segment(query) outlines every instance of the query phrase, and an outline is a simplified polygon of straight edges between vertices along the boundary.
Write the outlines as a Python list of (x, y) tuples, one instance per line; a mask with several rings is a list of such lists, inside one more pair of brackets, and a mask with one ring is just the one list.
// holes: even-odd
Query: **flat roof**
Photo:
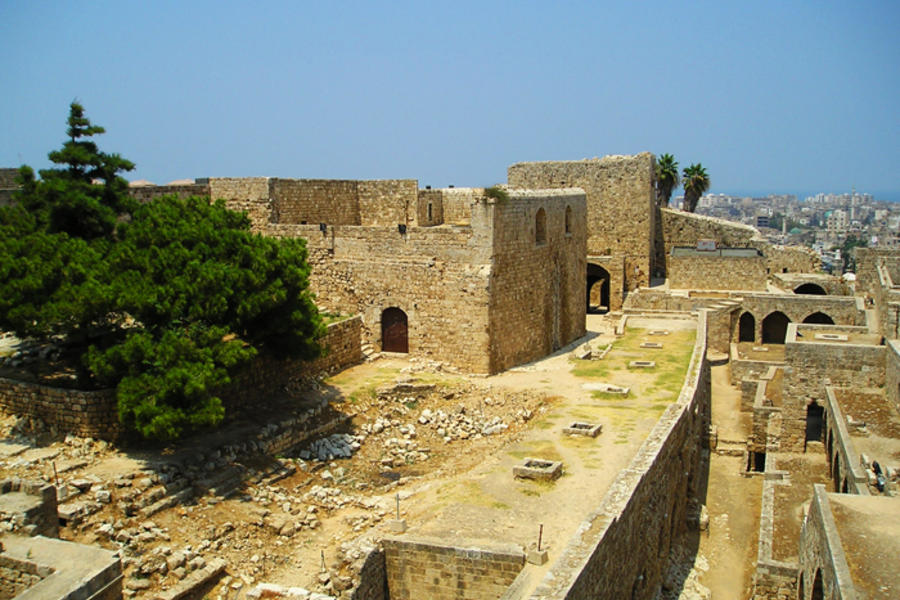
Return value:
[(829, 493), (828, 499), (855, 587), (871, 598), (886, 598), (900, 590), (900, 570), (898, 566), (900, 554), (900, 502), (890, 498)]

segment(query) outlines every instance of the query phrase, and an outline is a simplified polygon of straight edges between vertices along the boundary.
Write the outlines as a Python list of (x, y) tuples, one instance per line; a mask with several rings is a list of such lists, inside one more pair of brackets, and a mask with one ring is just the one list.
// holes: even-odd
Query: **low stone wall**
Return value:
[(900, 413), (900, 341), (896, 340), (887, 340), (886, 345), (885, 384), (884, 389), (885, 393), (885, 397)]
[[(118, 419), (117, 403), (114, 389), (90, 391), (55, 388), (34, 383), (0, 378), (0, 409), (12, 414), (37, 418), (62, 432), (72, 433), (79, 436), (110, 440), (117, 439), (124, 433)], [(327, 326), (322, 343), (327, 350), (325, 356), (310, 362), (291, 360), (284, 361), (260, 358), (250, 367), (233, 378), (233, 383), (219, 393), (227, 410), (256, 406), (260, 398), (280, 394), (290, 379), (343, 369), (362, 360), (361, 341), (361, 317), (355, 316)]]
[(821, 259), (809, 248), (798, 246), (788, 246), (772, 245), (762, 240), (752, 240), (750, 245), (759, 249), (765, 255), (767, 272), (772, 274), (781, 273), (816, 273), (820, 272)]
[[(58, 537), (59, 527), (57, 492), (55, 487), (42, 481), (33, 481), (14, 479), (5, 479), (0, 482), (0, 515), (8, 519), (13, 531), (24, 535), (33, 536), (41, 535), (51, 537)], [(20, 498), (7, 504), (8, 494), (13, 495), (18, 494)], [(21, 495), (29, 496), (29, 502), (21, 502)], [(11, 503), (14, 508), (9, 508)]]
[(0, 600), (9, 600), (17, 596), (40, 581), (51, 573), (48, 568), (39, 566), (31, 562), (18, 560), (8, 556), (0, 555)]
[(708, 256), (667, 256), (667, 272), (670, 288), (676, 289), (719, 290), (765, 290), (767, 277), (766, 268), (766, 260), (764, 256), (748, 257)]
[(813, 498), (801, 529), (799, 555), (802, 578), (802, 595), (796, 596), (801, 600), (809, 600), (817, 598), (813, 594), (814, 583), (817, 575), (822, 582), (823, 598), (840, 599), (850, 599), (859, 597), (854, 589), (850, 572), (824, 486), (817, 483), (814, 487)]
[(824, 434), (825, 449), (831, 476), (834, 484), (834, 489), (860, 495), (869, 495), (866, 473), (859, 466), (859, 456), (854, 447), (839, 403), (836, 397), (836, 390), (830, 386), (826, 386), (825, 410), (827, 415)]
[(615, 598), (652, 599), (661, 586), (672, 541), (685, 530), (688, 499), (696, 493), (700, 478), (701, 446), (709, 436), (710, 373), (706, 355), (706, 313), (700, 317), (694, 353), (678, 401), (667, 408), (628, 467), (620, 472), (598, 508), (579, 528), (532, 596), (532, 600)]
[(738, 354), (736, 349), (732, 346), (732, 359), (730, 364), (731, 374), (731, 384), (737, 386), (741, 385), (741, 381), (746, 379), (759, 380), (772, 367), (782, 367), (785, 363), (780, 362), (740, 359), (735, 358)]
[(455, 547), (441, 540), (390, 537), (383, 540), (389, 596), (393, 600), (413, 600), (427, 598), (431, 600), (475, 600), (500, 597), (522, 569), (525, 563), (524, 551), (520, 547), (510, 544), (493, 544), (474, 547)]

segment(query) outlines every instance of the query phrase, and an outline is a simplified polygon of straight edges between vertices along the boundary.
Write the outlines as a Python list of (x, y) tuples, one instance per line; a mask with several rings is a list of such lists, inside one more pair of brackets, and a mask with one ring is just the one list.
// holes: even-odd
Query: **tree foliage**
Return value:
[(682, 175), (682, 183), (685, 191), (684, 198), (684, 209), (688, 212), (695, 212), (699, 198), (710, 188), (710, 179), (705, 169), (700, 162), (689, 166), (684, 169)]
[(40, 181), (27, 166), (20, 171), (21, 188), (16, 205), (0, 209), (0, 326), (24, 336), (46, 340), (55, 339), (78, 349), (85, 377), (95, 385), (116, 386), (120, 421), (147, 438), (174, 439), (189, 430), (222, 422), (224, 407), (214, 391), (230, 382), (231, 375), (263, 351), (279, 357), (315, 358), (321, 352), (317, 342), (324, 329), (308, 288), (309, 271), (304, 240), (277, 240), (252, 234), (247, 216), (227, 210), (221, 200), (211, 204), (208, 199), (167, 197), (139, 206), (128, 195), (126, 182), (117, 175), (133, 165), (119, 156), (101, 153), (88, 138), (104, 131), (87, 120), (80, 105), (72, 103), (69, 120), (69, 141), (49, 157), (66, 168), (42, 171)]
[(657, 186), (657, 198), (658, 206), (663, 207), (667, 207), (671, 198), (672, 192), (679, 184), (679, 177), (678, 164), (673, 155), (667, 153), (660, 156), (656, 166)]

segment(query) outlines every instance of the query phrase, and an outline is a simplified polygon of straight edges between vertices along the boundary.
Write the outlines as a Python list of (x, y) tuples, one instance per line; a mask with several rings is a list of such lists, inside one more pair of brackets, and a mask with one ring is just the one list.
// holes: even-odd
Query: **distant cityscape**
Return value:
[[(699, 201), (696, 213), (754, 226), (772, 243), (802, 245), (812, 248), (821, 256), (823, 270), (839, 274), (853, 268), (847, 251), (858, 244), (870, 247), (900, 248), (900, 203), (876, 200), (872, 194), (854, 191), (847, 193), (819, 193), (800, 200), (793, 194), (772, 194), (762, 197), (739, 196), (720, 193), (705, 194)], [(674, 208), (681, 208), (684, 196), (674, 197), (669, 205)]]

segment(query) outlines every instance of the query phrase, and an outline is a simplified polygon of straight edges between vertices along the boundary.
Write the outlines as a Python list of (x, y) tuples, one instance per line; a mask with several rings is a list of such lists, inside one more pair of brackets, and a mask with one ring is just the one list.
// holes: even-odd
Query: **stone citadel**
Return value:
[[(497, 452), (498, 468), (460, 473), (456, 479), (476, 481), (478, 495), (453, 494), (429, 512), (385, 521), (351, 551), (357, 556), (332, 573), (320, 589), (259, 584), (246, 597), (436, 598), (635, 598), (704, 597), (682, 549), (712, 544), (727, 527), (728, 510), (714, 505), (719, 477), (750, 494), (748, 506), (755, 506), (752, 537), (736, 543), (751, 550), (744, 598), (804, 598), (892, 597), (897, 591), (897, 538), (890, 527), (871, 526), (900, 514), (895, 494), (900, 456), (900, 283), (900, 254), (859, 249), (856, 285), (818, 272), (818, 260), (808, 249), (767, 244), (754, 228), (656, 206), (654, 155), (644, 154), (597, 159), (513, 164), (501, 192), (476, 188), (420, 189), (416, 180), (359, 181), (267, 178), (206, 178), (179, 185), (132, 187), (132, 193), (143, 202), (165, 194), (209, 196), (247, 213), (261, 235), (307, 239), (313, 288), (322, 311), (355, 315), (330, 333), (331, 369), (341, 369), (366, 355), (372, 363), (400, 358), (454, 372), (503, 377), (542, 368), (544, 357), (555, 355), (577, 374), (571, 388), (555, 373), (544, 386), (562, 397), (555, 412), (522, 431), (526, 451)], [(226, 572), (237, 578), (238, 568), (206, 557), (204, 566), (188, 567), (198, 552), (181, 562), (160, 549), (167, 570), (146, 569), (154, 527), (145, 527), (145, 539), (113, 532), (95, 570), (66, 580), (85, 598), (191, 597)], [(157, 496), (136, 513), (108, 523), (75, 514), (69, 492), (77, 478), (23, 484), (12, 478), (2, 489), (11, 529), (55, 543), (45, 524), (48, 511), (79, 531), (142, 528), (138, 515), (165, 515), (216, 490), (199, 492), (189, 466), (160, 471), (171, 481), (149, 482), (145, 494)], [(60, 418), (59, 392), (4, 379), (0, 381), (1, 407), (71, 433), (103, 438), (101, 401), (78, 399), (79, 413)], [(47, 597), (48, 582), (59, 586), (66, 567), (29, 558), (19, 537), (6, 542), (2, 575), (7, 597)], [(422, 410), (428, 387), (400, 381), (377, 400), (403, 399), (392, 420), (415, 409), (420, 431), (435, 423), (445, 444), (465, 439), (436, 415), (450, 404)], [(326, 431), (305, 418), (275, 426), (258, 449), (273, 455), (305, 447)], [(360, 425), (373, 441), (393, 426), (407, 449), (402, 464), (421, 459), (408, 426), (382, 419)], [(525, 468), (559, 467), (565, 475), (533, 488), (506, 472), (521, 452)], [(546, 551), (524, 538), (524, 525), (539, 521), (560, 532)], [(289, 374), (262, 368), (247, 388), (283, 384)], [(600, 423), (598, 441), (572, 444), (563, 430), (586, 428)], [(4, 463), (10, 478), (35, 474), (12, 458)], [(229, 450), (212, 459), (228, 470), (243, 460)], [(622, 404), (640, 408), (641, 419), (621, 420)], [(686, 349), (682, 365), (665, 366), (680, 344)], [(522, 492), (513, 500), (491, 491), (493, 485)], [(427, 498), (414, 477), (404, 489)], [(179, 489), (170, 484), (183, 479), (195, 484)]]

